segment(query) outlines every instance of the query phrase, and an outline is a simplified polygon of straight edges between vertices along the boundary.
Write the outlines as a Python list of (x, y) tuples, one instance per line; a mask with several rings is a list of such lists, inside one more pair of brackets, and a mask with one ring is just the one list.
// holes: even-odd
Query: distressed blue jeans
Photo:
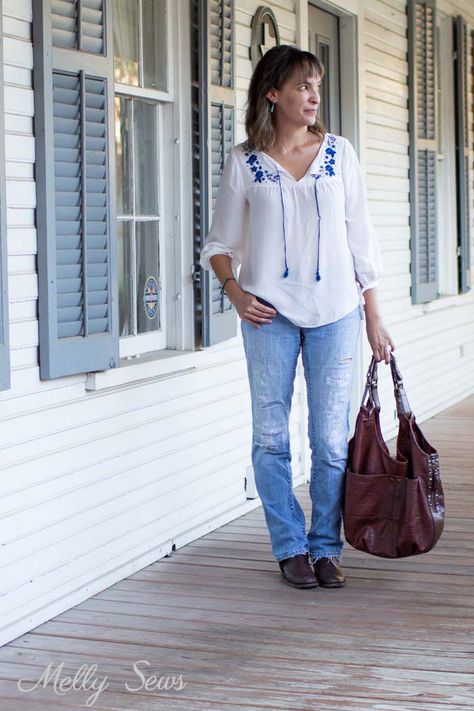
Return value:
[[(299, 327), (279, 313), (259, 328), (241, 320), (241, 327), (249, 380), (252, 410), (252, 446), (251, 455), (257, 491), (261, 499), (274, 557), (277, 561), (309, 551), (311, 564), (320, 557), (341, 558), (343, 543), (341, 535), (342, 517), (341, 508), (348, 451), (349, 417), (353, 367), (363, 312), (359, 304), (353, 311), (335, 322), (314, 328)], [(309, 489), (312, 506), (310, 527), (307, 534), (304, 513), (293, 491), (289, 428), (289, 419), (297, 361), (301, 349), (308, 404), (308, 433), (311, 452), (311, 472)], [(259, 302), (273, 306), (259, 297)]]

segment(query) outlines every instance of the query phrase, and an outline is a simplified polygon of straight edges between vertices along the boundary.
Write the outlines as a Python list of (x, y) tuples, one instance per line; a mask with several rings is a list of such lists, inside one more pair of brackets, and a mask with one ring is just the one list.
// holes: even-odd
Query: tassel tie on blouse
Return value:
[[(318, 236), (317, 260), (317, 264), (315, 276), (316, 281), (320, 281), (321, 277), (319, 272), (320, 252), (320, 222), (321, 218), (319, 208), (317, 188), (317, 181), (322, 175), (313, 173), (314, 181), (314, 189), (315, 201), (318, 219), (318, 228), (317, 232)], [(282, 209), (282, 218), (283, 236), (284, 246), (285, 268), (283, 275), (285, 279), (288, 275), (289, 271), (287, 261), (286, 239), (285, 224), (285, 215), (283, 195), (281, 183), (281, 179), (280, 170), (278, 170), (278, 180), (280, 189), (280, 193)]]

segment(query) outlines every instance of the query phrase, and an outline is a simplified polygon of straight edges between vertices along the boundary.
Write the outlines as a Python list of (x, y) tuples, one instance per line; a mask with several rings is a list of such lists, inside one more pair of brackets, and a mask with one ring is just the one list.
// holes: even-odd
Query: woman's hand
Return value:
[(242, 290), (235, 281), (227, 283), (226, 288), (227, 296), (236, 309), (240, 318), (250, 324), (259, 328), (265, 323), (271, 323), (273, 318), (277, 313), (275, 309), (266, 306), (258, 301), (256, 296), (249, 292)]
[(390, 352), (387, 348), (389, 345), (391, 350), (395, 350), (395, 345), (393, 341), (384, 326), (382, 320), (379, 315), (369, 316), (366, 315), (366, 324), (367, 336), (376, 361), (379, 362), (384, 359), (386, 364), (390, 364)]

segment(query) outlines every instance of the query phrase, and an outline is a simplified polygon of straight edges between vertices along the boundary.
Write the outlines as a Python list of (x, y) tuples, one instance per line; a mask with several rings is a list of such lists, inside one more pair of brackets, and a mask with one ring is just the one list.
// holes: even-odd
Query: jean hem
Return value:
[(285, 554), (280, 557), (276, 557), (277, 562), (293, 557), (297, 555), (306, 554), (308, 553), (308, 549), (300, 549), (293, 552)]
[(338, 553), (325, 553), (313, 555), (311, 553), (309, 554), (310, 560), (310, 564), (313, 564), (318, 560), (322, 558), (336, 559), (340, 563), (342, 559), (342, 553), (336, 554)]

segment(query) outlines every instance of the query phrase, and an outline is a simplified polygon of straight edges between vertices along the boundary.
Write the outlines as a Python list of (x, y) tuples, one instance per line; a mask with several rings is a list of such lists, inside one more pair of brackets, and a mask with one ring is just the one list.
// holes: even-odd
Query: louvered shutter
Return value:
[(437, 165), (437, 62), (436, 39), (436, 0), (415, 1), (410, 0), (408, 4), (408, 50), (409, 72), (410, 202), (412, 298), (413, 303), (427, 302), (438, 297), (437, 276), (437, 223), (436, 200)]
[(208, 346), (235, 336), (237, 332), (237, 318), (235, 310), (226, 296), (221, 300), (220, 284), (213, 272), (198, 268), (200, 250), (211, 223), (220, 179), (225, 161), (235, 141), (234, 31), (234, 12), (232, 0), (208, 0), (203, 2), (193, 1), (193, 120), (194, 190), (194, 221), (195, 227), (194, 258), (195, 262), (194, 275), (198, 307), (196, 315), (198, 328), (201, 332), (201, 346)]
[(40, 372), (42, 378), (52, 378), (70, 374), (101, 370), (117, 366), (119, 358), (114, 197), (113, 90), (112, 0), (35, 0), (33, 8), (37, 210), (40, 341)]
[(455, 95), (456, 117), (456, 152), (458, 233), (457, 248), (459, 290), (464, 293), (470, 290), (470, 246), (469, 241), (470, 227), (470, 199), (469, 142), (468, 119), (468, 96), (467, 79), (468, 75), (467, 38), (467, 27), (464, 18), (458, 15), (455, 19)]
[(98, 54), (104, 54), (104, 32), (105, 22), (103, 0), (51, 0), (52, 41), (54, 47), (59, 47), (82, 50)]
[[(10, 385), (9, 331), (8, 320), (7, 260), (6, 215), (6, 192), (5, 169), (4, 130), (4, 105), (3, 90), (0, 94), (0, 390), (8, 389)], [(3, 51), (0, 60), (0, 87), (3, 87)], [(0, 0), (0, 36), (3, 41), (2, 4)]]

